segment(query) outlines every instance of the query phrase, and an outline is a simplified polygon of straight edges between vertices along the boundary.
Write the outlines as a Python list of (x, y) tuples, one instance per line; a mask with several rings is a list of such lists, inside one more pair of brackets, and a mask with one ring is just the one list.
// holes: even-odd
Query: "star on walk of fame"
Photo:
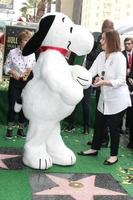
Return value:
[(49, 175), (47, 174), (46, 176), (58, 185), (58, 186), (44, 190), (34, 193), (34, 195), (68, 195), (72, 196), (75, 200), (82, 200), (80, 199), (89, 200), (93, 200), (93, 197), (99, 195), (115, 196), (122, 195), (120, 196), (126, 195), (126, 194), (119, 192), (118, 192), (111, 190), (98, 187), (95, 186), (95, 183), (96, 175), (92, 175), (88, 177), (82, 178), (76, 181), (68, 181), (67, 179), (58, 177), (56, 176)]
[(8, 169), (8, 168), (3, 161), (4, 160), (12, 158), (19, 157), (21, 155), (16, 155), (4, 154), (0, 154), (0, 168)]

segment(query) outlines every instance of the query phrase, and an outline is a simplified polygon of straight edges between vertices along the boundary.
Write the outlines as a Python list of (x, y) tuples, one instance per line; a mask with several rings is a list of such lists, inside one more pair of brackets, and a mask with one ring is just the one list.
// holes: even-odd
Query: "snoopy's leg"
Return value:
[(49, 138), (47, 143), (47, 147), (48, 151), (52, 158), (52, 160), (54, 164), (63, 165), (71, 165), (75, 164), (76, 160), (76, 156), (75, 155), (64, 143), (60, 134), (60, 125), (61, 124), (57, 123), (53, 130), (53, 131)]
[(47, 137), (48, 137), (51, 131), (51, 127), (50, 124), (38, 121), (33, 121), (35, 122), (30, 122), (28, 131), (26, 141), (24, 148), (24, 152), (23, 159), (24, 164), (32, 168), (39, 169), (46, 169), (52, 166), (52, 161), (51, 156), (47, 153), (46, 146)]

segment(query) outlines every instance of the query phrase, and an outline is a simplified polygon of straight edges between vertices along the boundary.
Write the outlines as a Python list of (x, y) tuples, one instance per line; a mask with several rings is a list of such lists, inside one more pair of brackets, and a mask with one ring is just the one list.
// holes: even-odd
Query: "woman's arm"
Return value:
[(20, 76), (18, 72), (14, 69), (13, 70), (12, 56), (11, 52), (9, 52), (6, 59), (4, 66), (4, 70), (5, 74), (10, 76), (17, 80), (21, 79), (20, 78)]
[(88, 71), (89, 71), (92, 77), (95, 77), (98, 73), (98, 68), (102, 54), (101, 52), (97, 57)]
[(9, 75), (11, 71), (12, 65), (12, 59), (11, 52), (9, 52), (6, 58), (6, 60), (3, 67), (4, 67), (4, 71), (6, 75)]
[(115, 78), (110, 79), (110, 81), (112, 85), (112, 87), (117, 88), (121, 86), (126, 84), (126, 59), (122, 53), (121, 52), (117, 52), (119, 53), (114, 57), (114, 68)]
[(106, 86), (110, 86), (116, 88), (121, 86), (126, 83), (126, 62), (125, 57), (120, 53), (115, 54), (111, 59), (113, 60), (111, 62), (112, 64), (108, 66), (105, 66), (106, 68), (104, 77), (96, 77), (93, 84), (93, 87)]

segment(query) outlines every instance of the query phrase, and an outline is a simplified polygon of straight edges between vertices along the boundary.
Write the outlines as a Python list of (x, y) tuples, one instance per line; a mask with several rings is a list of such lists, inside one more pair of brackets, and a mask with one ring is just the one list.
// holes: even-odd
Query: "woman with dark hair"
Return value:
[(127, 107), (131, 106), (131, 102), (128, 87), (126, 83), (126, 60), (120, 49), (120, 40), (119, 33), (114, 30), (110, 30), (102, 33), (102, 37), (100, 41), (101, 46), (104, 51), (99, 54), (89, 71), (93, 77), (98, 74), (93, 84), (93, 87), (101, 87), (101, 91), (99, 99), (97, 109), (95, 134), (94, 132), (92, 144), (90, 149), (86, 151), (82, 151), (77, 154), (87, 156), (94, 156), (98, 155), (98, 150), (100, 150), (104, 129), (104, 125), (107, 124), (109, 128), (110, 132), (110, 137), (111, 141), (110, 146), (110, 157), (106, 160), (104, 162), (105, 165), (112, 165), (118, 161), (118, 154), (119, 142), (120, 136), (119, 129), (121, 122), (123, 116)]

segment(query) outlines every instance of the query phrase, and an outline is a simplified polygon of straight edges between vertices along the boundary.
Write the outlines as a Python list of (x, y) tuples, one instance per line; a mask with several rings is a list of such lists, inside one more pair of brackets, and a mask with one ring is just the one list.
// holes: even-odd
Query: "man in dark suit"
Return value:
[[(126, 58), (127, 64), (127, 82), (131, 96), (132, 104), (133, 105), (133, 93), (132, 95), (133, 91), (133, 38), (129, 37), (127, 37), (126, 39), (125, 37), (124, 44), (125, 50), (123, 51), (122, 52)], [(132, 121), (133, 117), (133, 106), (131, 107), (127, 108), (126, 117), (126, 127), (130, 128), (129, 129), (129, 142), (127, 146), (129, 148), (133, 148), (133, 125)]]
[(124, 39), (124, 44), (125, 50), (122, 51), (122, 52), (126, 58), (127, 64), (127, 76), (129, 76), (131, 69), (133, 65), (133, 58), (132, 60), (133, 54), (133, 38), (129, 37), (128, 37)]

